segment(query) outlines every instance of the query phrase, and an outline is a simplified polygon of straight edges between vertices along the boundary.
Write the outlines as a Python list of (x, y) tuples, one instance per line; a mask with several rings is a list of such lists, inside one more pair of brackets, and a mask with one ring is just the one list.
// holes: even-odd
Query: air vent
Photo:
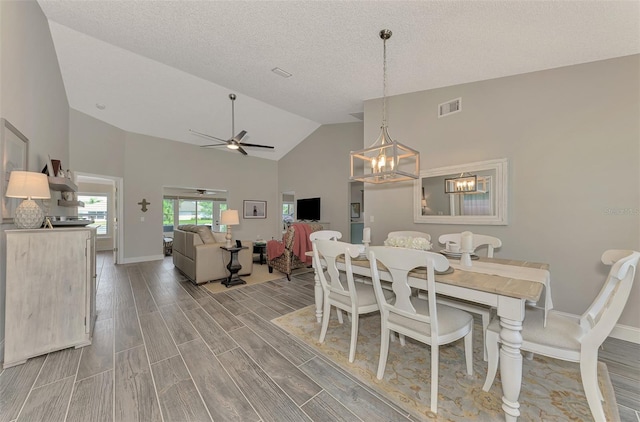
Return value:
[(438, 118), (442, 117), (462, 111), (461, 110), (461, 97), (438, 105)]

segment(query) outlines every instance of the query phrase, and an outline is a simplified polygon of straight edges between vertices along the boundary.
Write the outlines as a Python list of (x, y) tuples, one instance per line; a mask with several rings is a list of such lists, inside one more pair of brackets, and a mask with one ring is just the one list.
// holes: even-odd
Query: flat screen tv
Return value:
[(311, 220), (320, 221), (321, 198), (316, 198), (298, 199), (296, 209), (297, 220)]

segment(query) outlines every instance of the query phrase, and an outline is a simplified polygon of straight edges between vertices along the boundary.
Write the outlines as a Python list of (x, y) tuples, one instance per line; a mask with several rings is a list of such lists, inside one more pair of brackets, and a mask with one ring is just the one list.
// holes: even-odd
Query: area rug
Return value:
[[(397, 341), (390, 344), (389, 355), (383, 380), (376, 379), (380, 343), (380, 317), (378, 313), (360, 316), (355, 363), (348, 363), (348, 355), (350, 336), (350, 324), (348, 318), (341, 326), (333, 311), (325, 341), (322, 345), (317, 341), (321, 327), (316, 321), (314, 306), (309, 306), (271, 321), (289, 333), (300, 339), (353, 376), (418, 420), (488, 421), (505, 420), (501, 405), (502, 388), (499, 373), (489, 393), (482, 390), (488, 365), (482, 359), (481, 324), (474, 325), (474, 375), (466, 375), (463, 344), (461, 340), (450, 345), (440, 347), (440, 362), (438, 411), (437, 416), (430, 411), (430, 348), (424, 344), (408, 339), (404, 348)], [(536, 355), (532, 360), (523, 359), (523, 380), (520, 400), (521, 421), (593, 421), (581, 384), (578, 364), (556, 360)], [(605, 399), (605, 413), (608, 421), (619, 420), (616, 401), (605, 363), (599, 363), (599, 384)]]
[[(223, 292), (249, 285), (253, 285), (286, 277), (286, 275), (274, 269), (272, 273), (268, 273), (268, 267), (266, 264), (262, 265), (254, 263), (251, 275), (245, 276), (241, 276), (239, 277), (247, 283), (245, 284), (241, 284), (227, 288), (226, 286), (222, 284), (221, 280), (211, 282), (203, 285), (206, 289), (213, 293)], [(292, 276), (312, 271), (312, 269), (303, 268), (292, 271)]]

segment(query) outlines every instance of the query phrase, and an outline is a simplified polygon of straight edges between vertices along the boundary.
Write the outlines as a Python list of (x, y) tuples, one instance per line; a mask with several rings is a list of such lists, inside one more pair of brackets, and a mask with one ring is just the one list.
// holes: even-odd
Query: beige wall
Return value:
[(324, 125), (320, 127), (278, 162), (278, 183), (280, 192), (295, 192), (295, 199), (321, 197), (321, 221), (330, 223), (330, 229), (343, 232), (343, 239), (348, 239), (350, 231), (349, 222), (349, 191), (350, 187), (349, 178), (349, 151), (361, 149), (363, 124), (359, 122), (344, 124)]
[[(233, 239), (255, 240), (258, 235), (268, 239), (279, 234), (279, 197), (277, 193), (277, 162), (217, 149), (202, 149), (196, 146), (171, 141), (122, 131), (78, 111), (71, 110), (72, 129), (70, 136), (73, 166), (77, 171), (124, 178), (124, 209), (123, 234), (125, 263), (162, 258), (162, 198), (164, 186), (182, 187), (197, 187), (229, 190), (228, 202), (231, 209), (242, 210), (243, 200), (267, 200), (267, 219), (240, 219), (240, 225), (233, 227)], [(142, 212), (139, 204), (144, 198), (149, 203), (147, 212)], [(113, 145), (113, 150), (109, 150), (108, 145)]]
[[(30, 140), (29, 145), (28, 171), (40, 171), (44, 165), (47, 155), (61, 160), (64, 166), (68, 165), (68, 120), (69, 108), (56, 55), (46, 19), (40, 8), (36, 2), (12, 2), (0, 1), (0, 116), (8, 120)], [(13, 225), (0, 225), (0, 265), (0, 341), (4, 339), (4, 315), (6, 264), (6, 255), (4, 230), (14, 228)], [(61, 193), (52, 191), (52, 203), (57, 203)], [(52, 207), (51, 213), (59, 212), (57, 205)], [(0, 356), (4, 349), (0, 346)]]
[[(390, 136), (421, 152), (421, 168), (425, 169), (504, 157), (509, 158), (509, 224), (505, 226), (475, 226), (414, 224), (412, 210), (412, 183), (394, 184), (390, 186), (365, 186), (366, 225), (371, 225), (373, 243), (382, 243), (388, 231), (401, 229), (427, 231), (435, 238), (444, 233), (468, 230), (500, 237), (504, 244), (496, 256), (545, 262), (551, 265), (554, 306), (557, 310), (580, 315), (592, 301), (604, 281), (608, 268), (599, 262), (602, 251), (612, 248), (640, 250), (640, 100), (640, 55), (627, 57), (397, 96), (388, 99)], [(365, 101), (364, 143), (368, 145), (378, 135), (381, 100)], [(640, 285), (637, 275), (631, 298), (620, 320), (621, 324), (640, 328)], [(437, 105), (462, 96), (462, 112), (437, 119)]]

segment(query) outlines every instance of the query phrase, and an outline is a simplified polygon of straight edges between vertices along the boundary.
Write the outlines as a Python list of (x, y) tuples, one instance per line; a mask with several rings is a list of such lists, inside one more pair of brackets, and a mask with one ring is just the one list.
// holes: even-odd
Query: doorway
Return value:
[(114, 264), (120, 264), (124, 259), (123, 236), (121, 232), (120, 222), (123, 221), (123, 210), (121, 205), (123, 202), (123, 178), (117, 177), (80, 172), (75, 173), (79, 196), (104, 198), (107, 203), (106, 219), (103, 226), (100, 227), (96, 243), (96, 250), (113, 250), (113, 256)]
[(350, 243), (355, 244), (361, 244), (362, 240), (364, 225), (364, 183), (360, 181), (350, 182), (349, 195), (350, 199), (349, 208), (350, 234)]

